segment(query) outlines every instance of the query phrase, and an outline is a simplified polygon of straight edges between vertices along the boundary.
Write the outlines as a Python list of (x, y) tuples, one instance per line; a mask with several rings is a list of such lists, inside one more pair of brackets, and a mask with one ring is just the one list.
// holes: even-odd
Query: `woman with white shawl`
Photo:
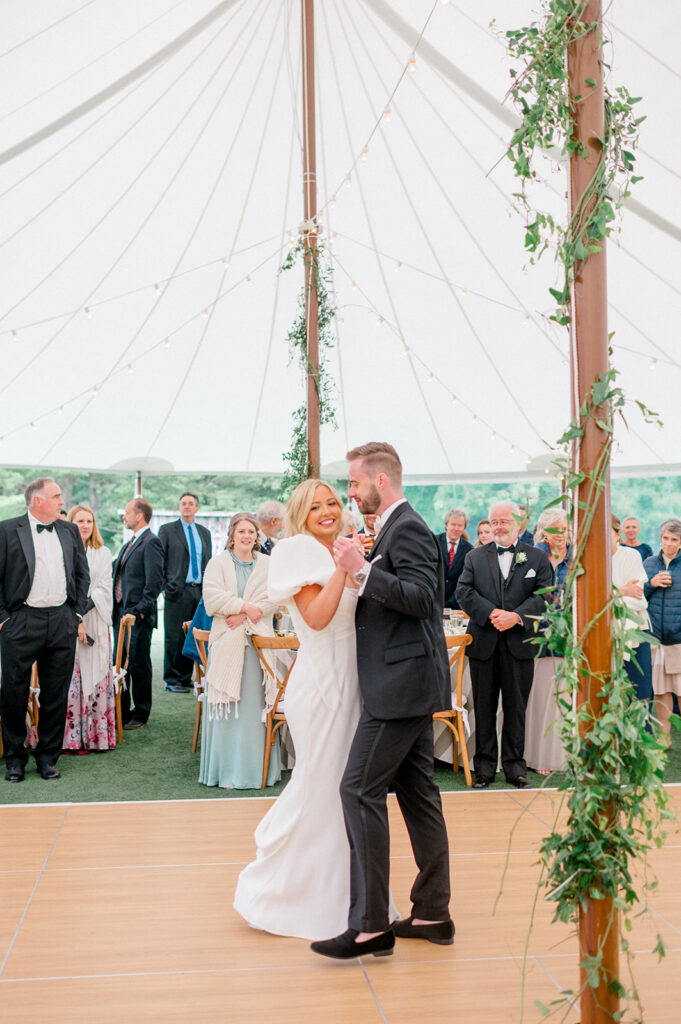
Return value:
[(116, 743), (115, 706), (110, 631), (113, 601), (112, 584), (112, 554), (104, 544), (92, 509), (85, 505), (75, 505), (66, 518), (78, 527), (85, 549), (90, 575), (90, 585), (88, 593), (88, 610), (79, 626), (75, 664), (69, 691), (63, 750), (67, 752), (82, 754), (113, 749)]
[[(267, 596), (268, 556), (260, 553), (257, 522), (249, 513), (237, 513), (230, 520), (226, 551), (210, 559), (204, 575), (203, 596), (206, 612), (213, 617), (209, 641), (205, 712), (203, 719), (199, 783), (231, 789), (257, 789), (261, 786), (265, 739), (264, 709), (274, 695), (265, 693), (262, 667), (250, 638), (254, 634), (273, 636), (272, 615), (277, 606)], [(266, 785), (272, 786), (281, 776), (278, 744), (272, 752)]]

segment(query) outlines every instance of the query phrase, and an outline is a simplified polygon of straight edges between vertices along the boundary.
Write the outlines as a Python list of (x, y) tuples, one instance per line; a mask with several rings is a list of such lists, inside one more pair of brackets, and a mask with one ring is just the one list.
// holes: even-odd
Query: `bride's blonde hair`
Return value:
[[(328, 483), (319, 479), (309, 479), (299, 484), (291, 495), (286, 506), (284, 517), (283, 530), (284, 537), (289, 537), (300, 534), (309, 534), (306, 523), (311, 507), (314, 501), (314, 494), (317, 487), (322, 486), (326, 487), (336, 499), (342, 512), (343, 506), (342, 500), (334, 487)], [(339, 516), (335, 536), (339, 536), (342, 530), (341, 516)]]

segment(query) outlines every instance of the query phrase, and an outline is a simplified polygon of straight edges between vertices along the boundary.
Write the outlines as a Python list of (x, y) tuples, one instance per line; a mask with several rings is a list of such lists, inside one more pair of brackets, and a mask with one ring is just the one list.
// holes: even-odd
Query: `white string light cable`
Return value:
[[(276, 275), (268, 342), (252, 428), (246, 462), (246, 472), (250, 471), (253, 450), (259, 427), (265, 386), (268, 374), (274, 340), (281, 282), (281, 273), (279, 269)], [(287, 178), (284, 201), (278, 264), (280, 269), (283, 259), (286, 243), (288, 209), (293, 173), (293, 161), (296, 140), (300, 144), (300, 131), (291, 131)], [(297, 124), (297, 117), (298, 87), (290, 81), (290, 59), (288, 34), (290, 14), (290, 0), (287, 1), (285, 42), (289, 87), (294, 89), (292, 99), (293, 121)]]
[[(413, 379), (421, 398), (432, 428), (450, 472), (453, 470), (448, 451), (436, 420), (431, 409), (413, 362), (410, 351), (408, 349), (408, 360)], [(334, 46), (330, 45), (329, 51), (349, 150), (352, 154), (353, 148), (348, 117), (335, 58)], [(376, 256), (377, 266), (390, 307), (393, 321), (401, 337), (404, 341), (404, 333), (401, 327), (398, 314), (380, 257)], [(376, 239), (367, 204), (360, 176), (358, 174), (357, 181), (359, 194), (366, 223), (374, 250), (376, 250)], [(322, 11), (327, 37), (330, 43), (332, 38), (328, 27), (326, 7), (322, 6)]]
[[(87, 63), (58, 81), (50, 85), (30, 99), (9, 111), (0, 117), (0, 123), (5, 120), (24, 110), (29, 106), (51, 93), (108, 57), (123, 47), (184, 4), (189, 0), (179, 0), (173, 6), (154, 18), (110, 49), (102, 53)], [(161, 67), (161, 62), (157, 65)], [(76, 138), (80, 137), (81, 132)]]
[(9, 161), (58, 132), (107, 100), (148, 72), (155, 66), (171, 57), (209, 27), (232, 7), (242, 0), (223, 0), (214, 9), (179, 36), (139, 65), (105, 88), (46, 126), (13, 146), (0, 153), (0, 165)]
[[(300, 10), (296, 0), (286, 0), (287, 6), (285, 23), (286, 41), (286, 62), (289, 92), (291, 100), (292, 120), (295, 135), (302, 151), (303, 143), (299, 120), (298, 103), (298, 86), (300, 78), (300, 60), (294, 72), (290, 49), (291, 44), (290, 30), (291, 26), (292, 12), (295, 12), (293, 16), (300, 16)], [(294, 54), (298, 55), (301, 49), (294, 46)], [(296, 39), (301, 35), (297, 32)]]
[[(246, 214), (259, 167), (270, 121), (286, 49), (286, 38), (284, 33), (283, 43), (274, 75), (271, 93), (258, 146), (250, 173), (246, 177), (248, 184), (245, 196), (241, 204), (240, 214), (230, 248), (230, 257), (236, 247)], [(151, 454), (173, 412), (201, 349), (211, 324), (217, 300), (220, 295), (228, 270), (227, 266), (223, 271), (217, 289), (216, 298), (205, 321), (200, 337), (178, 386), (159, 427), (147, 450), (147, 458)], [(211, 200), (224, 174), (234, 145), (244, 123), (255, 92), (255, 84), (227, 156), (224, 161), (209, 200)], [(273, 22), (271, 36), (264, 53), (261, 65), (254, 81), (260, 85), (264, 71), (267, 66), (270, 51), (284, 6), (280, 4), (279, 13)]]
[[(77, 307), (44, 317), (39, 320), (20, 324), (11, 330), (0, 331), (0, 338), (10, 338), (15, 342), (20, 341), (20, 335), (29, 330), (64, 318), (73, 314), (86, 314), (86, 308), (94, 316), (95, 311), (105, 306), (144, 292), (154, 292), (157, 296), (161, 287), (208, 268), (212, 268), (221, 263), (223, 266), (229, 262), (226, 254), (224, 255), (178, 272), (170, 276), (164, 276), (125, 291), (111, 295), (104, 299), (92, 301), (87, 308), (81, 305)], [(264, 245), (268, 245), (279, 236), (274, 235), (250, 244), (234, 252), (235, 257), (245, 254)]]
[[(218, 33), (179, 73), (145, 109), (87, 166), (67, 185), (9, 235), (0, 242), (0, 250), (41, 216), (61, 199), (78, 184), (128, 136), (132, 133), (145, 118), (173, 91), (184, 76), (198, 63), (202, 60), (209, 47), (230, 24), (232, 19), (228, 18)], [(224, 56), (218, 66), (218, 70), (224, 65)], [(151, 74), (160, 69), (158, 65)], [(133, 93), (128, 93), (126, 99)], [(105, 113), (110, 114), (110, 109)]]
[[(136, 366), (153, 353), (157, 351), (164, 352), (170, 348), (172, 339), (179, 335), (194, 322), (201, 323), (207, 316), (212, 303), (208, 303), (201, 306), (178, 326), (135, 356), (125, 365), (118, 366), (115, 370), (110, 371), (106, 378), (98, 378), (69, 398), (62, 400), (59, 404), (4, 432), (0, 438), (0, 444), (11, 436), (27, 428), (36, 429), (39, 422), (55, 414), (62, 414), (67, 407), (85, 397), (94, 397), (101, 392), (105, 384), (125, 373), (133, 373)], [(277, 248), (252, 267), (219, 296), (212, 304), (216, 306), (242, 285), (247, 283), (264, 267), (278, 256), (280, 248)]]
[[(346, 451), (350, 449), (348, 433), (348, 419), (345, 401), (344, 370), (343, 363), (343, 349), (341, 341), (340, 320), (339, 315), (334, 315), (333, 320), (338, 373), (338, 394), (340, 402), (342, 426)], [(318, 88), (317, 103), (319, 112), (318, 123), (322, 172), (325, 193), (328, 197), (328, 184), (326, 150), (324, 128), (325, 123), (322, 89)], [(335, 266), (331, 257), (330, 267), (330, 285), (331, 299), (334, 309), (338, 310), (338, 300), (336, 284)], [(333, 226), (330, 207), (326, 209), (327, 229), (327, 238), (333, 237)]]
[[(90, 291), (82, 304), (82, 308), (91, 311), (89, 302), (127, 253), (144, 229), (174, 184), (209, 125), (236, 73), (234, 71), (217, 101), (209, 113), (198, 133), (188, 148), (184, 157), (148, 213), (109, 268)], [(40, 283), (44, 283), (95, 231), (123, 198), (128, 194), (178, 130), (194, 108), (219, 72), (231, 53), (231, 49), (223, 56), (220, 64), (173, 128), (126, 189), (87, 234)], [(71, 323), (76, 313), (66, 321), (31, 358), (0, 390), (0, 395), (17, 380), (51, 345)], [(242, 28), (235, 38), (232, 49), (240, 39), (252, 21), (256, 21), (256, 13), (260, 5), (256, 5), (248, 22)], [(161, 291), (148, 316), (144, 322), (153, 314), (163, 296), (168, 285)], [(179, 261), (171, 273), (170, 277), (178, 269)], [(254, 37), (255, 31), (249, 41), (249, 46)], [(215, 41), (211, 39), (205, 48)], [(37, 290), (37, 285), (31, 291)], [(218, 38), (222, 29), (217, 34)]]
[(87, 0), (79, 7), (39, 30), (32, 35), (2, 52), (0, 52), (0, 60), (1, 60), (20, 49), (54, 28), (78, 14), (99, 0)]
[[(468, 312), (461, 301), (461, 294), (450, 286), (446, 286), (455, 304), (491, 368), (514, 405), (540, 443), (546, 443), (513, 391), (508, 385), (503, 374), (494, 360)], [(432, 242), (404, 180), (392, 150), (383, 132), (382, 139), (395, 174), (425, 242), (443, 278), (447, 276), (438, 253)], [(433, 179), (440, 189), (449, 207), (478, 250), (493, 268), (492, 262), (479, 244), (441, 185), (417, 143), (404, 118), (400, 115), (403, 126)], [(343, 27), (349, 51), (351, 52), (358, 78), (366, 94), (368, 92), (361, 67), (355, 56), (354, 49)], [(353, 20), (349, 18), (350, 23), (358, 35), (357, 28)], [(512, 289), (507, 285), (509, 292), (519, 301)], [(364, 47), (364, 41), (360, 36), (360, 42)], [(503, 277), (499, 276), (501, 281), (505, 284)]]
[[(249, 95), (240, 121), (224, 160), (192, 231), (173, 267), (171, 275), (178, 270), (201, 224), (224, 173), (235, 147), (259, 82), (274, 36), (279, 17), (277, 15), (261, 64)], [(127, 358), (127, 354), (153, 315), (164, 296), (168, 286), (161, 290), (148, 313), (144, 317), (126, 346), (112, 365), (109, 374), (117, 369)], [(178, 170), (178, 175), (192, 153), (194, 147), (202, 136), (222, 102), (239, 69), (238, 60), (232, 74), (205, 121), (195, 142), (187, 153)], [(95, 391), (90, 399), (61, 433), (52, 446), (50, 452), (72, 427), (89, 405), (96, 393)], [(259, 19), (255, 18), (263, 2), (255, 5), (248, 24), (255, 20), (256, 24), (246, 48), (247, 53), (260, 27)], [(165, 196), (166, 189), (157, 202), (146, 220), (148, 220)], [(227, 271), (232, 255), (231, 251), (224, 270)], [(244, 26), (240, 35), (246, 30)]]
[(340, 270), (351, 284), (352, 289), (358, 292), (365, 299), (366, 305), (345, 303), (342, 309), (355, 308), (363, 310), (375, 317), (377, 326), (387, 326), (388, 330), (395, 336), (402, 347), (402, 355), (407, 358), (411, 353), (414, 358), (421, 366), (427, 375), (426, 379), (428, 383), (436, 383), (445, 391), (451, 402), (470, 414), (472, 421), (488, 429), (495, 439), (508, 444), (510, 454), (518, 453), (529, 459), (530, 455), (527, 451), (499, 431), (464, 400), (462, 400), (438, 374), (431, 371), (428, 364), (412, 345), (408, 345), (396, 325), (378, 311), (370, 296), (358, 285), (337, 255), (333, 254), (332, 258), (336, 267)]
[[(566, 360), (566, 353), (543, 328), (541, 321), (536, 320), (532, 313), (525, 305), (522, 299), (506, 280), (495, 262), (489, 255), (459, 213), (415, 138), (405, 118), (397, 107), (396, 110), (412, 143), (425, 165), (444, 199), (476, 248), (499, 281), (521, 309), (524, 317), (528, 318), (558, 353), (562, 360)], [(412, 78), (413, 85), (452, 137), (481, 173), (484, 181), (488, 181), (500, 196), (505, 206), (512, 208), (507, 196), (496, 182), (487, 177), (484, 167), (451, 127), (415, 79)], [(368, 57), (368, 49), (364, 33), (360, 32), (349, 11), (348, 18)], [(370, 19), (368, 19), (380, 39), (394, 58), (398, 59), (395, 53)], [(382, 131), (383, 142), (388, 146), (387, 138)], [(443, 271), (443, 278), (449, 286), (449, 282)], [(353, 58), (358, 66), (353, 50)], [(395, 162), (391, 151), (391, 159)]]

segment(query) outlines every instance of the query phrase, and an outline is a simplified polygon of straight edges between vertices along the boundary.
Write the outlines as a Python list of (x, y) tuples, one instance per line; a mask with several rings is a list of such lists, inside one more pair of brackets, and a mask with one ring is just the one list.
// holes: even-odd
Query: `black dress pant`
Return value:
[(50, 608), (35, 608), (25, 605), (14, 611), (0, 632), (1, 679), (0, 684), (0, 705), (6, 763), (26, 764), (28, 751), (24, 744), (26, 736), (26, 717), (33, 663), (37, 662), (40, 693), (38, 740), (34, 755), (38, 764), (54, 764), (62, 752), (69, 690), (75, 660), (78, 620), (72, 608), (67, 604)]
[[(121, 692), (121, 709), (123, 724), (127, 724), (132, 718), (143, 723), (149, 719), (152, 702), (152, 666), (150, 650), (152, 635), (152, 626), (138, 615), (131, 631), (127, 688)], [(114, 642), (114, 650), (117, 650), (118, 631), (117, 627)], [(130, 702), (134, 700), (134, 709)]]
[(506, 637), (501, 632), (493, 656), (485, 661), (469, 658), (475, 717), (476, 743), (474, 766), (477, 775), (491, 778), (495, 776), (498, 762), (498, 746), (496, 725), (499, 696), (501, 692), (504, 719), (501, 746), (502, 766), (507, 779), (526, 775), (527, 768), (524, 758), (525, 716), (534, 673), (534, 658), (518, 659), (509, 653)]
[(351, 853), (351, 901), (348, 924), (357, 931), (379, 932), (389, 928), (389, 830), (386, 800), (390, 785), (394, 785), (396, 796), (408, 830), (415, 859), (419, 870), (411, 891), (413, 914), (420, 919), (439, 921), (448, 919), (450, 892), (448, 840), (439, 791), (433, 780), (433, 721), (430, 715), (403, 719), (377, 720), (364, 709), (353, 741), (340, 790)]
[(187, 686), (191, 685), (194, 662), (181, 653), (185, 638), (181, 625), (186, 621), (191, 621), (201, 598), (201, 584), (185, 584), (176, 599), (170, 599), (166, 596), (164, 611), (164, 679), (167, 684)]

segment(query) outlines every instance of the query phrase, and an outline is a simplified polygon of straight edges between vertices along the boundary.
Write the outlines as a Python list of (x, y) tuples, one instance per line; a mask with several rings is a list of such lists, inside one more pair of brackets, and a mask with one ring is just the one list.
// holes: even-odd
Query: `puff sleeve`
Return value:
[(305, 586), (315, 584), (322, 586), (326, 585), (335, 571), (335, 564), (328, 549), (309, 535), (300, 535), (278, 541), (271, 554), (268, 578), (268, 589), (270, 600), (276, 603), (282, 603), (294, 596)]

